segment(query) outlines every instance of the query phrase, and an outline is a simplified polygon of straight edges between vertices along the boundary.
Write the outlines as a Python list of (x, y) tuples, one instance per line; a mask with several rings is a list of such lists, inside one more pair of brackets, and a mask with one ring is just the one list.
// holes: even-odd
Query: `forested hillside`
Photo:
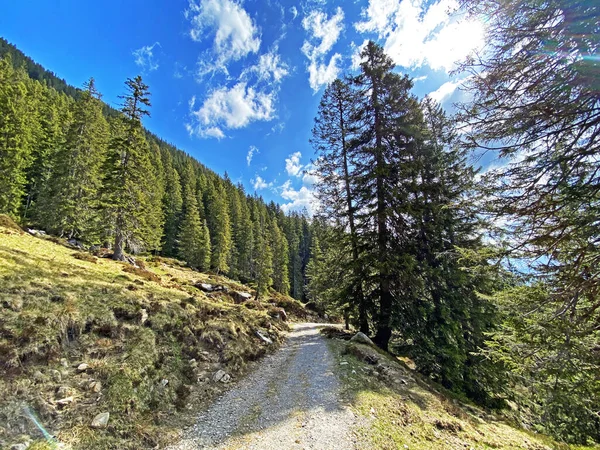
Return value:
[(2, 117), (2, 157), (0, 161), (0, 175), (5, 182), (0, 188), (0, 211), (9, 215), (24, 225), (41, 228), (53, 234), (91, 244), (104, 244), (114, 248), (114, 259), (122, 259), (124, 251), (133, 253), (148, 252), (177, 257), (202, 270), (212, 270), (246, 282), (255, 281), (262, 294), (270, 287), (299, 299), (304, 298), (305, 270), (308, 262), (311, 231), (306, 214), (294, 213), (287, 215), (274, 203), (266, 204), (260, 197), (247, 195), (241, 185), (235, 186), (227, 176), (220, 177), (191, 157), (148, 132), (142, 125), (142, 118), (150, 113), (150, 91), (140, 78), (126, 81), (121, 112), (116, 111), (103, 103), (92, 78), (80, 89), (75, 89), (25, 56), (3, 39), (0, 43), (0, 105)]

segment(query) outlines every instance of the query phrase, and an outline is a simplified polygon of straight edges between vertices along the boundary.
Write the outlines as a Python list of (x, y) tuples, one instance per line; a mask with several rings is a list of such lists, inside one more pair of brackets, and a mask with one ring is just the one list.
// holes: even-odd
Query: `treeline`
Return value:
[(485, 333), (493, 329), (494, 306), (478, 294), (491, 292), (495, 282), (462, 257), (463, 252), (477, 252), (484, 248), (481, 237), (482, 230), (471, 198), (474, 194), (474, 169), (466, 162), (466, 152), (460, 149), (452, 123), (437, 104), (428, 99), (420, 101), (411, 93), (412, 83), (408, 77), (397, 74), (393, 63), (380, 46), (370, 41), (361, 54), (362, 60), (360, 74), (337, 80), (326, 88), (318, 110), (312, 141), (318, 156), (314, 163), (321, 180), (316, 185), (321, 207), (321, 225), (314, 240), (308, 274), (308, 292), (329, 305), (333, 305), (367, 334), (373, 332), (376, 345), (410, 354), (421, 371), (450, 389), (466, 393), (482, 401), (489, 401), (481, 374), (483, 357), (474, 353), (485, 343)]
[[(464, 0), (468, 13), (490, 18), (487, 55), (467, 60), (461, 69), (470, 75), (465, 81), (472, 98), (450, 119), (431, 99), (420, 100), (411, 94), (412, 80), (395, 72), (393, 61), (372, 41), (361, 52), (360, 70), (332, 83), (323, 94), (312, 134), (319, 180), (316, 186), (322, 209), (314, 222), (310, 264), (307, 271), (309, 296), (324, 307), (339, 311), (364, 332), (372, 334), (377, 345), (413, 357), (418, 370), (444, 386), (495, 408), (506, 408), (525, 425), (572, 443), (589, 444), (600, 441), (600, 157), (600, 103), (597, 59), (600, 5), (583, 2), (570, 4), (568, 16), (559, 0), (539, 5), (526, 0), (506, 3)], [(499, 160), (478, 178), (466, 158), (473, 149), (495, 151)]]
[(81, 90), (63, 89), (61, 93), (51, 86), (65, 87), (51, 74), (38, 70), (40, 80), (31, 78), (25, 70), (38, 67), (21, 57), (17, 66), (9, 51), (0, 61), (0, 210), (26, 225), (39, 227), (59, 236), (112, 247), (115, 259), (123, 259), (125, 250), (132, 253), (149, 252), (180, 258), (199, 270), (214, 271), (247, 282), (255, 282), (261, 295), (272, 288), (300, 299), (304, 297), (305, 272), (308, 262), (311, 231), (306, 214), (294, 213), (287, 215), (274, 203), (267, 204), (259, 197), (247, 195), (241, 185), (234, 185), (227, 175), (220, 177), (187, 155), (147, 132), (142, 125), (142, 118), (150, 113), (150, 92), (140, 77), (127, 80), (121, 111), (117, 113), (107, 109), (91, 78)]

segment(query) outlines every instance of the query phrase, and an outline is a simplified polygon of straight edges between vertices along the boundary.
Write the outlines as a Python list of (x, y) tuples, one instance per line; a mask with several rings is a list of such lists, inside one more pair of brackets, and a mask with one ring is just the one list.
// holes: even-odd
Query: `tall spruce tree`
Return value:
[(227, 195), (225, 188), (221, 182), (215, 178), (209, 182), (206, 197), (207, 222), (210, 231), (212, 248), (211, 249), (211, 268), (219, 272), (227, 273), (229, 271), (228, 260), (232, 244), (231, 227), (228, 204)]
[(206, 271), (210, 267), (211, 253), (210, 235), (205, 220), (202, 220), (199, 212), (196, 194), (196, 181), (191, 162), (188, 161), (185, 172), (185, 176), (183, 212), (178, 239), (178, 255), (191, 266), (200, 270)]
[(353, 276), (349, 278), (347, 291), (350, 302), (358, 309), (358, 327), (363, 333), (368, 334), (369, 329), (367, 305), (362, 286), (364, 277), (359, 251), (359, 238), (356, 225), (356, 214), (352, 179), (353, 139), (357, 130), (355, 118), (358, 101), (349, 81), (337, 79), (327, 87), (321, 100), (312, 134), (311, 142), (317, 154), (317, 158), (314, 164), (321, 180), (315, 187), (321, 207), (321, 213), (340, 226), (342, 230), (347, 231), (348, 239), (335, 240), (338, 245), (350, 244), (350, 253), (353, 257), (348, 261), (351, 265), (347, 269)]
[(26, 171), (32, 162), (33, 129), (35, 124), (31, 121), (34, 111), (33, 99), (28, 95), (28, 84), (32, 83), (28, 78), (23, 69), (14, 69), (10, 55), (0, 59), (0, 180), (0, 212), (18, 219), (22, 199), (25, 194), (25, 186), (27, 182)]
[(289, 256), (289, 250), (287, 241), (277, 222), (277, 218), (273, 218), (271, 224), (270, 232), (271, 242), (271, 246), (273, 254), (273, 285), (274, 289), (283, 294), (287, 295), (290, 289), (288, 268)]
[(35, 120), (37, 124), (34, 129), (34, 141), (32, 147), (32, 163), (26, 173), (27, 180), (26, 193), (23, 210), (23, 221), (28, 222), (34, 221), (44, 225), (40, 218), (46, 208), (40, 209), (35, 207), (45, 189), (57, 158), (57, 154), (65, 145), (65, 140), (71, 119), (71, 110), (69, 100), (58, 92), (39, 83), (29, 83), (32, 87), (31, 93), (36, 99)]
[(98, 237), (99, 222), (98, 217), (98, 195), (101, 185), (101, 171), (108, 147), (109, 133), (108, 124), (102, 113), (102, 104), (93, 77), (84, 86), (79, 98), (73, 107), (72, 120), (66, 135), (65, 141), (56, 152), (53, 159), (51, 176), (41, 192), (39, 215), (43, 224), (52, 232), (60, 235), (91, 240)]
[[(507, 316), (502, 335), (493, 344), (496, 359), (509, 361), (516, 374), (523, 374), (543, 414), (546, 429), (562, 439), (584, 443), (590, 436), (600, 440), (600, 422), (595, 405), (599, 404), (598, 378), (588, 378), (586, 373), (600, 373), (600, 353), (598, 349), (600, 314), (600, 221), (599, 171), (600, 151), (600, 93), (598, 52), (600, 48), (600, 2), (565, 0), (504, 2), (462, 0), (463, 4), (476, 16), (485, 16), (487, 23), (486, 54), (467, 60), (462, 69), (469, 74), (466, 85), (473, 100), (462, 106), (461, 117), (466, 132), (465, 143), (470, 148), (483, 148), (497, 154), (496, 167), (485, 174), (487, 212), (496, 223), (502, 224), (496, 237), (503, 243), (503, 255), (518, 262), (524, 286), (497, 295), (498, 303)], [(510, 389), (516, 393), (525, 387), (519, 382)]]
[(256, 300), (260, 296), (266, 294), (272, 283), (273, 263), (273, 256), (268, 233), (268, 218), (266, 208), (257, 201), (254, 201), (253, 235), (254, 239), (253, 258), (253, 270), (254, 280), (256, 284)]
[(176, 243), (183, 202), (182, 191), (179, 174), (173, 166), (173, 159), (171, 154), (167, 151), (161, 149), (163, 167), (165, 182), (164, 180), (165, 187), (163, 201), (163, 210), (165, 219), (164, 228), (164, 234), (162, 246), (162, 252), (168, 256), (176, 256)]
[(360, 100), (355, 117), (358, 127), (354, 145), (355, 156), (356, 210), (359, 223), (359, 232), (364, 239), (365, 245), (372, 249), (366, 259), (373, 269), (371, 278), (376, 287), (374, 292), (379, 308), (376, 317), (376, 334), (373, 341), (386, 350), (392, 333), (391, 322), (394, 304), (392, 283), (399, 281), (394, 268), (409, 262), (399, 260), (403, 256), (393, 249), (402, 245), (402, 233), (410, 225), (402, 223), (404, 216), (399, 213), (403, 205), (403, 194), (400, 189), (403, 179), (403, 172), (407, 170), (402, 161), (415, 144), (413, 125), (418, 109), (418, 101), (408, 92), (413, 85), (407, 76), (401, 76), (393, 72), (394, 64), (381, 47), (370, 41), (361, 53), (361, 73), (352, 80)]
[(141, 76), (126, 80), (127, 93), (123, 96), (124, 102), (121, 110), (122, 114), (113, 123), (112, 137), (104, 171), (105, 175), (103, 190), (103, 211), (106, 216), (107, 233), (114, 237), (114, 259), (123, 261), (125, 247), (134, 252), (146, 249), (157, 249), (160, 244), (156, 230), (162, 228), (162, 212), (156, 208), (153, 192), (156, 182), (156, 175), (152, 166), (149, 147), (144, 135), (141, 121), (144, 116), (149, 115), (148, 108), (150, 104), (148, 87), (142, 80)]

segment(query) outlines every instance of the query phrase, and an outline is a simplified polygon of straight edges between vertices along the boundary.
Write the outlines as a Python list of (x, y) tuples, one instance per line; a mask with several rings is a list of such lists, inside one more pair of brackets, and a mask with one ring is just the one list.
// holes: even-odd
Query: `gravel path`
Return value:
[(324, 338), (318, 333), (319, 324), (297, 324), (289, 335), (286, 343), (279, 351), (265, 359), (256, 370), (220, 398), (205, 412), (199, 416), (197, 424), (187, 431), (185, 438), (169, 450), (212, 449), (292, 449), (346, 450), (356, 448), (351, 430), (356, 420), (352, 412), (341, 403), (339, 383), (334, 373), (335, 361), (328, 348)]

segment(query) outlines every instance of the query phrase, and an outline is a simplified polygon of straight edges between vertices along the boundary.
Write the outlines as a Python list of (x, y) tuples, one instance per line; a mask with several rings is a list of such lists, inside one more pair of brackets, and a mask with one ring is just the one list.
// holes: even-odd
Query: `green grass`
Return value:
[[(469, 449), (478, 450), (491, 449), (514, 450), (519, 449), (534, 450), (582, 450), (599, 449), (600, 447), (578, 447), (556, 442), (547, 437), (520, 429), (477, 407), (464, 403), (441, 392), (403, 364), (376, 350), (360, 344), (350, 344), (337, 339), (330, 339), (330, 346), (338, 360), (338, 372), (343, 383), (345, 399), (362, 419), (362, 424), (356, 431), (359, 449), (459, 450)], [(364, 362), (367, 355), (379, 358), (379, 363), (375, 366)], [(383, 376), (377, 368), (382, 366), (387, 368)], [(340, 361), (348, 361), (347, 365), (339, 365)]]
[[(36, 442), (36, 448), (43, 448), (41, 433), (23, 411), (27, 405), (51, 435), (75, 449), (131, 449), (152, 448), (170, 441), (194, 415), (190, 413), (210, 401), (223, 387), (211, 382), (197, 383), (198, 374), (211, 374), (221, 367), (235, 377), (244, 371), (247, 361), (257, 359), (269, 349), (253, 334), (256, 329), (270, 326), (277, 341), (286, 325), (269, 317), (265, 308), (250, 309), (236, 304), (224, 293), (209, 298), (192, 285), (196, 282), (220, 283), (232, 289), (249, 291), (247, 287), (220, 276), (199, 273), (186, 268), (178, 261), (160, 258), (147, 258), (144, 270), (107, 259), (91, 257), (46, 239), (35, 238), (0, 220), (0, 368), (3, 372), (0, 382), (0, 448), (5, 448), (28, 437)], [(108, 428), (94, 431), (89, 425), (96, 414), (106, 411), (111, 413)], [(57, 403), (67, 392), (74, 400), (65, 406)], [(91, 381), (100, 381), (102, 387), (99, 393), (90, 389)], [(76, 366), (84, 361), (91, 367), (80, 374)], [(195, 359), (199, 367), (193, 367), (190, 359)]]

